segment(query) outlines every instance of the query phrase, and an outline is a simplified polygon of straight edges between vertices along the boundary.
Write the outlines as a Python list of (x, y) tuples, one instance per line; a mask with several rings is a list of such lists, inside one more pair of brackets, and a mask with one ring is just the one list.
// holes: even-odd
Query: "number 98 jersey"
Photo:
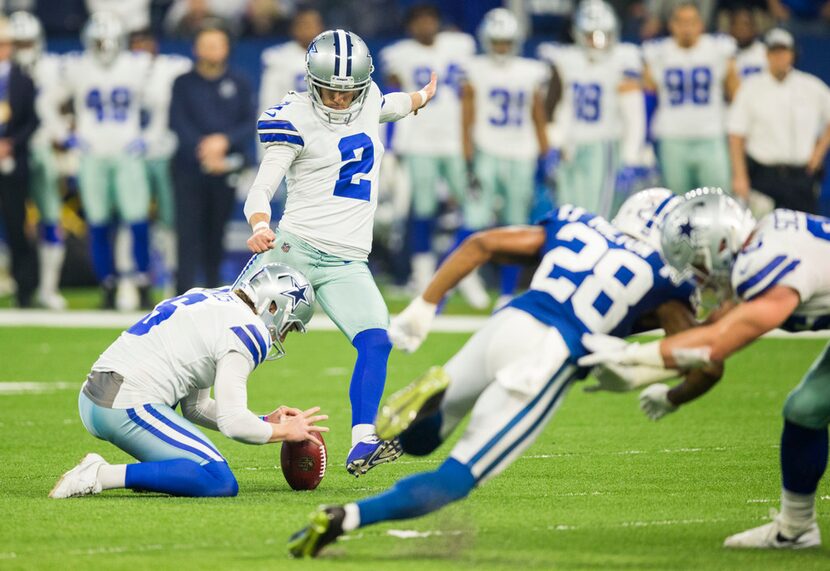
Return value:
[(658, 252), (645, 243), (623, 234), (603, 218), (569, 205), (563, 205), (550, 213), (540, 224), (545, 228), (546, 236), (542, 260), (532, 280), (530, 290), (508, 304), (528, 313), (541, 322), (558, 329), (575, 359), (587, 353), (581, 342), (582, 334), (601, 333), (622, 337), (631, 334), (635, 321), (672, 299), (690, 304), (695, 288), (690, 282), (674, 285)]
[(267, 147), (275, 144), (286, 145), (297, 153), (286, 175), (287, 195), (285, 209), (279, 227), (298, 236), (319, 250), (351, 260), (365, 260), (371, 250), (373, 221), (378, 199), (378, 175), (384, 148), (379, 135), (379, 123), (387, 119), (382, 111), (383, 99), (377, 84), (371, 83), (362, 111), (348, 124), (328, 123), (314, 108), (308, 94), (290, 92), (283, 102), (262, 112), (257, 125), (260, 142)]
[(654, 120), (653, 129), (655, 137), (663, 137), (685, 139), (721, 137), (725, 131), (725, 106), (723, 86), (728, 69), (728, 63), (735, 56), (736, 46), (734, 39), (728, 36), (703, 34), (692, 48), (686, 49), (680, 48), (673, 38), (665, 38), (648, 42), (643, 45), (643, 55), (651, 76), (658, 87), (659, 104)]

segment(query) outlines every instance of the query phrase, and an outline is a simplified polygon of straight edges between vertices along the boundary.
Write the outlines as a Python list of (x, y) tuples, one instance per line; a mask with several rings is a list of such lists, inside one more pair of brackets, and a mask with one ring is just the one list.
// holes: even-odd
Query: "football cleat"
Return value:
[(50, 492), (49, 497), (55, 499), (63, 499), (73, 497), (98, 494), (102, 491), (102, 486), (97, 477), (98, 469), (103, 465), (108, 464), (100, 455), (93, 453), (88, 453), (78, 465), (63, 475), (58, 481)]
[(378, 436), (382, 439), (389, 440), (396, 438), (419, 419), (430, 415), (436, 411), (450, 382), (450, 378), (442, 367), (433, 367), (424, 375), (404, 388), (391, 395), (381, 407), (376, 420), (376, 428)]
[(376, 436), (373, 435), (363, 439), (353, 446), (349, 453), (346, 463), (346, 468), (349, 473), (357, 477), (367, 473), (371, 469), (380, 464), (397, 460), (403, 453), (400, 444), (397, 439), (382, 440)]
[(732, 535), (724, 540), (724, 547), (743, 549), (803, 549), (817, 547), (821, 545), (820, 531), (815, 521), (804, 531), (795, 537), (789, 538), (782, 533), (781, 516), (773, 512), (773, 522)]
[(340, 505), (320, 508), (311, 514), (309, 523), (306, 527), (295, 533), (290, 537), (288, 545), (290, 556), (297, 558), (311, 558), (316, 557), (322, 548), (336, 541), (336, 539), (344, 533), (342, 526), (345, 515), (344, 509)]

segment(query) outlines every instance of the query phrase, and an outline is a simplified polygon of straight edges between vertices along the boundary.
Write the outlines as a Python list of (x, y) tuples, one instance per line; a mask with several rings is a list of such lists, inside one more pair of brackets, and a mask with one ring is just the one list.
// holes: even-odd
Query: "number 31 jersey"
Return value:
[(727, 74), (729, 61), (735, 56), (736, 44), (733, 38), (723, 35), (703, 34), (692, 48), (682, 49), (671, 37), (648, 42), (643, 45), (643, 55), (652, 78), (658, 86), (658, 108), (654, 120), (653, 129), (655, 137), (688, 139), (720, 137), (725, 133), (725, 103), (723, 85)]
[(508, 304), (528, 313), (541, 322), (557, 329), (562, 335), (574, 358), (588, 353), (581, 343), (582, 334), (603, 333), (620, 337), (629, 336), (637, 319), (669, 301), (677, 300), (691, 305), (694, 287), (691, 283), (674, 284), (658, 252), (645, 243), (623, 234), (603, 218), (569, 205), (564, 205), (551, 212), (540, 224), (546, 229), (546, 240), (542, 251), (544, 255), (531, 283), (531, 289)]
[(262, 322), (244, 302), (234, 294), (226, 290), (193, 289), (182, 295), (159, 303), (154, 310), (122, 334), (99, 358), (91, 368), (96, 371), (115, 371), (124, 377), (124, 382), (114, 402), (114, 408), (128, 408), (147, 403), (162, 403), (173, 406), (194, 390), (208, 388), (214, 385), (217, 361), (233, 350), (247, 357), (253, 369), (265, 359), (271, 344), (269, 333)]
[(732, 284), (737, 295), (744, 300), (752, 300), (777, 285), (789, 287), (799, 293), (800, 303), (791, 316), (781, 327), (787, 331), (798, 331), (830, 329), (830, 267), (827, 262), (830, 257), (830, 219), (787, 209), (777, 209), (758, 223), (749, 242), (739, 254), (732, 272)]
[(308, 94), (290, 92), (283, 102), (263, 112), (257, 125), (260, 142), (267, 147), (274, 144), (289, 145), (297, 154), (286, 175), (287, 196), (285, 211), (278, 227), (300, 237), (321, 251), (351, 260), (365, 260), (371, 250), (373, 223), (378, 197), (378, 175), (384, 148), (379, 135), (379, 123), (383, 121), (383, 98), (377, 85), (372, 82), (362, 111), (349, 124), (332, 124), (322, 117), (314, 107)]

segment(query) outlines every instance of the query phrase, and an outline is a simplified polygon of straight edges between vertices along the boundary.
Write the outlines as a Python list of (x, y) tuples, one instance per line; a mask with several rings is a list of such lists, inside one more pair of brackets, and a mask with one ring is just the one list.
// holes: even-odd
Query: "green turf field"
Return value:
[[(292, 561), (286, 556), (285, 541), (316, 504), (347, 501), (380, 491), (400, 476), (433, 468), (448, 450), (445, 446), (430, 460), (403, 458), (356, 481), (341, 467), (349, 444), (348, 380), (353, 359), (352, 349), (337, 332), (314, 332), (288, 339), (288, 356), (281, 362), (263, 364), (252, 378), (249, 391), (251, 409), (266, 412), (283, 403), (303, 407), (320, 404), (330, 416), (329, 473), (316, 492), (291, 492), (277, 468), (279, 446), (249, 447), (210, 433), (239, 478), (240, 495), (231, 499), (179, 499), (127, 491), (62, 501), (45, 497), (57, 478), (89, 451), (96, 451), (112, 462), (128, 461), (127, 455), (85, 433), (76, 411), (77, 388), (52, 383), (80, 384), (93, 360), (119, 332), (110, 330), (0, 328), (0, 380), (45, 382), (46, 392), (0, 395), (0, 569), (414, 569), (830, 569), (829, 548), (805, 552), (729, 552), (719, 546), (726, 535), (762, 523), (770, 507), (778, 506), (779, 478), (777, 461), (781, 403), (826, 340), (764, 340), (729, 363), (725, 380), (709, 397), (656, 424), (649, 422), (637, 411), (635, 395), (584, 394), (578, 384), (537, 443), (507, 472), (464, 501), (429, 517), (368, 528), (335, 546), (317, 561)], [(397, 388), (432, 364), (444, 361), (464, 342), (466, 335), (434, 334), (416, 355), (395, 354), (391, 360), (389, 389)], [(825, 481), (819, 491), (820, 525), (830, 535), (830, 485)], [(417, 531), (426, 536), (405, 539), (393, 536), (393, 530)]]

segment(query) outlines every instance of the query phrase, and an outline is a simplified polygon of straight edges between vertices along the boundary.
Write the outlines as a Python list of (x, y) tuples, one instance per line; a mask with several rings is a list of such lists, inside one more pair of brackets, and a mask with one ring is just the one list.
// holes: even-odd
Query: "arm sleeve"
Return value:
[(191, 392), (181, 402), (182, 411), (185, 418), (198, 425), (213, 430), (219, 430), (216, 418), (216, 401), (210, 397), (210, 389), (202, 389)]
[(247, 358), (238, 352), (232, 351), (220, 359), (217, 364), (214, 390), (216, 398), (216, 417), (219, 430), (223, 435), (238, 441), (250, 444), (264, 444), (268, 442), (273, 432), (268, 422), (264, 422), (247, 408), (247, 379), (252, 369), (251, 365)]
[(380, 123), (397, 121), (407, 116), (412, 110), (412, 101), (409, 93), (399, 92), (395, 92), (384, 95), (381, 100)]
[(255, 213), (266, 213), (270, 218), (271, 212), (270, 202), (288, 169), (299, 153), (300, 148), (295, 145), (287, 144), (272, 144), (266, 148), (257, 175), (248, 193), (244, 207), (244, 213), (247, 221)]

